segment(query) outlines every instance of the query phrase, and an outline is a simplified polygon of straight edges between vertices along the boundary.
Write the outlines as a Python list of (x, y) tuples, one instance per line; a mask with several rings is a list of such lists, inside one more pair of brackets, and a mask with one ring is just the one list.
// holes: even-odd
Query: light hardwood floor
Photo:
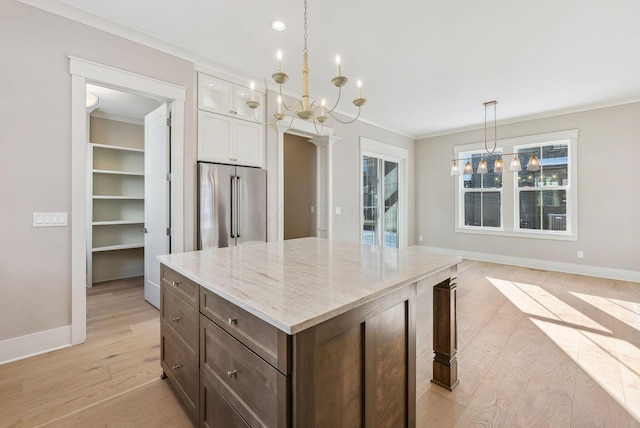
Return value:
[[(460, 265), (458, 284), (459, 371), (460, 385), (453, 393), (431, 384), (431, 296), (427, 293), (419, 298), (418, 333), (418, 427), (499, 427), (640, 427), (640, 284), (478, 262), (465, 261)], [(86, 344), (0, 366), (0, 427), (191, 427), (189, 421), (164, 381), (160, 381), (158, 311), (143, 301), (140, 280), (101, 285), (88, 291), (88, 339)]]

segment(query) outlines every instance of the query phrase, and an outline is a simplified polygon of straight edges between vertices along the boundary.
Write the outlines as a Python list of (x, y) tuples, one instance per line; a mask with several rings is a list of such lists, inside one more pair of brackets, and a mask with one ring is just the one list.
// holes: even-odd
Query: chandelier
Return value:
[[(366, 99), (362, 97), (362, 82), (357, 80), (357, 98), (353, 100), (353, 104), (358, 108), (357, 114), (353, 119), (345, 121), (341, 120), (333, 114), (340, 101), (342, 89), (348, 82), (348, 78), (341, 73), (341, 58), (336, 55), (337, 74), (331, 81), (338, 90), (337, 100), (331, 109), (326, 107), (326, 102), (323, 98), (320, 102), (310, 100), (309, 87), (308, 82), (309, 78), (308, 55), (307, 41), (308, 37), (307, 10), (307, 0), (304, 0), (304, 40), (302, 77), (303, 85), (301, 98), (297, 100), (291, 105), (287, 105), (282, 94), (282, 86), (288, 81), (289, 77), (282, 69), (282, 51), (277, 51), (278, 69), (272, 76), (279, 89), (277, 112), (274, 116), (274, 120), (267, 124), (283, 121), (286, 116), (285, 112), (292, 112), (291, 119), (287, 131), (291, 128), (296, 117), (313, 122), (317, 135), (322, 133), (323, 125), (329, 116), (341, 124), (349, 124), (355, 122), (360, 116), (361, 107), (366, 103)], [(255, 116), (255, 111), (260, 105), (254, 96), (255, 83), (251, 82), (252, 95), (247, 104), (253, 111), (254, 121), (261, 123)], [(318, 128), (318, 123), (322, 125)]]
[[(484, 148), (487, 155), (491, 156), (495, 153), (497, 146), (497, 101), (484, 102), (485, 117), (484, 120)], [(507, 153), (501, 154), (499, 153), (497, 158), (494, 163), (493, 173), (504, 173), (504, 165), (502, 160), (502, 156), (514, 155), (509, 167), (510, 172), (518, 172), (522, 171), (521, 163), (516, 153)], [(462, 175), (469, 175), (473, 174), (473, 167), (470, 161), (467, 161), (463, 169), (459, 169), (458, 161), (464, 161), (464, 159), (452, 159), (451, 176)], [(494, 131), (493, 142), (493, 146), (490, 150), (487, 143), (487, 111), (489, 106), (493, 106), (493, 117), (494, 121), (493, 126)], [(526, 171), (540, 171), (540, 163), (534, 153), (527, 163)], [(481, 160), (476, 169), (476, 174), (486, 174), (488, 171), (487, 163), (484, 158), (484, 152)]]

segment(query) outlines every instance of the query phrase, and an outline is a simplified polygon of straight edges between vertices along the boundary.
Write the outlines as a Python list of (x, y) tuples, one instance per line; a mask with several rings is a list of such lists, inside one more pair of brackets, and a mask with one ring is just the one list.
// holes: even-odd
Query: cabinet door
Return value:
[(230, 143), (232, 141), (232, 123), (234, 119), (228, 117), (201, 111), (199, 111), (198, 130), (198, 160), (229, 163), (232, 157), (230, 151)]
[(234, 91), (234, 86), (232, 83), (199, 73), (198, 92), (198, 103), (199, 109), (201, 109), (226, 115), (231, 115), (235, 114), (233, 100), (235, 96)]
[(235, 136), (232, 143), (233, 151), (232, 158), (236, 159), (238, 164), (250, 166), (263, 167), (263, 125), (246, 121), (236, 120), (234, 125), (235, 129)]

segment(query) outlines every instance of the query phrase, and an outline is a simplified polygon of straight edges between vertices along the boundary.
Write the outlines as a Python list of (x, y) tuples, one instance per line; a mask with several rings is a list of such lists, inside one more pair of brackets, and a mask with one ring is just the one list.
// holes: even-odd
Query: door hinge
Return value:
[(170, 182), (171, 180), (172, 182), (172, 173), (166, 173), (166, 180)]
[(166, 122), (167, 126), (170, 127), (172, 126), (172, 117), (170, 112), (166, 120)]
[(171, 229), (169, 226), (166, 230), (166, 232), (167, 236), (171, 236)]

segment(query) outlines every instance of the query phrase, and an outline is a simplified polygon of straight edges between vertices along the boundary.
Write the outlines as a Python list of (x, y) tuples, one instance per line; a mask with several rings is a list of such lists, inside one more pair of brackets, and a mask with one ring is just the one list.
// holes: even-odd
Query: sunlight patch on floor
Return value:
[[(569, 293), (587, 304), (584, 311), (579, 310), (537, 285), (521, 283), (493, 278), (486, 278), (521, 311), (563, 351), (613, 398), (631, 414), (636, 420), (640, 421), (640, 349), (625, 338), (630, 337), (640, 337), (640, 316), (637, 312), (639, 305), (635, 303), (571, 291)], [(611, 326), (619, 322), (630, 330), (625, 335), (615, 334), (610, 330), (585, 314), (587, 308), (612, 318)]]

